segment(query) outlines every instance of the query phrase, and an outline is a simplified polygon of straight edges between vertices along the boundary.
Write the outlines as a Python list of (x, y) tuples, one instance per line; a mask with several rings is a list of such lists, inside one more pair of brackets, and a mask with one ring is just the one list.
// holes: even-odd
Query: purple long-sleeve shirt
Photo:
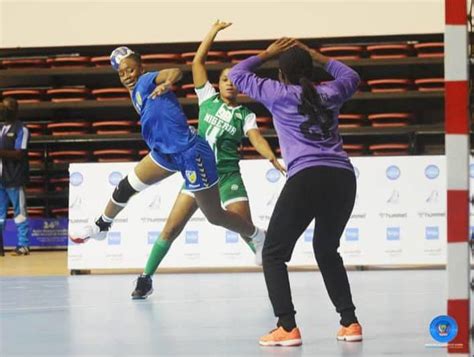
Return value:
[[(253, 56), (234, 66), (229, 73), (229, 78), (240, 91), (263, 104), (272, 114), (275, 128), (278, 135), (283, 158), (288, 171), (288, 178), (306, 168), (316, 166), (327, 166), (353, 170), (353, 166), (342, 146), (342, 140), (338, 128), (338, 119), (340, 107), (355, 93), (360, 81), (359, 75), (349, 67), (336, 60), (331, 60), (325, 65), (325, 70), (334, 77), (334, 80), (315, 87), (321, 98), (324, 107), (332, 111), (334, 120), (327, 137), (305, 136), (300, 127), (302, 123), (310, 119), (298, 113), (298, 109), (301, 99), (302, 88), (298, 85), (287, 85), (275, 80), (259, 77), (253, 72), (262, 62), (258, 56)], [(320, 128), (316, 126), (311, 128), (312, 131), (321, 132)]]

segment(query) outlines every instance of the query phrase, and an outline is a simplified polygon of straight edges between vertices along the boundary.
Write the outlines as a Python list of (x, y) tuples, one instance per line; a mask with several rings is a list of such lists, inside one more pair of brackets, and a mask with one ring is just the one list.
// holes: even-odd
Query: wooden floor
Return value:
[(65, 276), (70, 274), (67, 268), (67, 251), (33, 251), (29, 256), (11, 256), (11, 252), (5, 252), (5, 257), (0, 257), (0, 276)]

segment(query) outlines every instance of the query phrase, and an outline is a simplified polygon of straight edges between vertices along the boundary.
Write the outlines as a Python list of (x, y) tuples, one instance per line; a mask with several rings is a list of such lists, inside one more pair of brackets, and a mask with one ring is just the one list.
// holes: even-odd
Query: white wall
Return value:
[(234, 22), (234, 26), (219, 35), (219, 40), (265, 39), (286, 35), (302, 38), (388, 34), (431, 33), (444, 32), (444, 0), (311, 0), (294, 2), (286, 1), (252, 1), (248, 0), (234, 1), (182, 1), (142, 0), (138, 1), (102, 0), (93, 1), (81, 0), (0, 0), (0, 47), (17, 47), (84, 45), (101, 44), (175, 42), (200, 41), (211, 23), (217, 18)]

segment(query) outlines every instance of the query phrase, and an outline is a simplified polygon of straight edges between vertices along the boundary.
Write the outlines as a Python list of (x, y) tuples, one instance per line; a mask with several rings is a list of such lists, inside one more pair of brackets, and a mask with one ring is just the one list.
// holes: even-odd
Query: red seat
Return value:
[(229, 51), (228, 50), (227, 55), (232, 63), (237, 63), (251, 56), (257, 55), (262, 52), (262, 50), (252, 49), (250, 50), (243, 50)]
[(138, 155), (141, 159), (142, 158), (149, 154), (149, 150), (147, 149), (141, 149), (143, 150), (139, 150)]
[(364, 154), (365, 146), (362, 144), (343, 144), (343, 150), (350, 156), (360, 156)]
[(58, 88), (56, 89), (51, 89), (47, 91), (47, 95), (50, 96), (52, 102), (58, 102), (56, 103), (65, 102), (74, 102), (83, 101), (87, 99), (90, 93), (90, 91), (86, 88)]
[(69, 177), (55, 177), (57, 178), (53, 178), (49, 179), (49, 183), (53, 186), (55, 191), (58, 192), (64, 191), (68, 189), (69, 187)]
[(155, 64), (170, 63), (174, 63), (174, 64), (182, 62), (182, 58), (180, 54), (170, 53), (161, 53), (159, 54), (149, 54), (143, 55), (141, 56), (142, 62), (142, 63), (146, 65)]
[(257, 124), (259, 128), (261, 131), (265, 131), (271, 129), (273, 126), (272, 118), (270, 117), (265, 117), (261, 116), (263, 117), (258, 117), (256, 118)]
[(415, 84), (418, 88), (419, 91), (443, 91), (444, 89), (444, 78), (425, 78), (423, 79), (419, 79), (415, 80)]
[(381, 44), (379, 45), (375, 45), (367, 46), (367, 50), (370, 58), (375, 59), (392, 59), (405, 58), (409, 56), (411, 48), (408, 44)]
[(188, 124), (189, 125), (193, 126), (197, 128), (198, 127), (199, 119), (189, 119), (187, 120)]
[(407, 79), (378, 79), (374, 80), (368, 80), (367, 83), (369, 86), (371, 91), (375, 93), (392, 92), (404, 92), (409, 90), (413, 84), (411, 80)]
[(5, 97), (9, 96), (15, 98), (20, 104), (31, 103), (39, 103), (44, 92), (42, 90), (34, 89), (9, 89), (11, 90), (6, 90), (2, 92), (2, 96)]
[(74, 135), (78, 135), (85, 134), (89, 132), (90, 124), (87, 122), (78, 122), (72, 121), (74, 122), (69, 122), (51, 123), (47, 125), (47, 129), (50, 130), (52, 135), (55, 136)]
[(188, 98), (196, 98), (197, 96), (194, 90), (195, 87), (194, 84), (184, 84), (181, 86), (181, 90), (185, 93), (183, 94)]
[(359, 127), (363, 126), (364, 122), (365, 116), (361, 114), (339, 114), (339, 127), (342, 128), (350, 128)]
[(387, 143), (383, 144), (374, 144), (369, 146), (369, 150), (371, 151), (374, 156), (379, 156), (402, 155), (408, 155), (409, 153), (409, 144), (405, 143)]
[(29, 131), (31, 136), (39, 136), (44, 135), (45, 124), (35, 123), (27, 123), (29, 124), (25, 124)]
[[(45, 215), (45, 207), (40, 206), (38, 207), (27, 207), (27, 212), (29, 217), (35, 218), (40, 217), (44, 217)], [(13, 218), (13, 208), (9, 207), (7, 212), (7, 216), (10, 218)]]
[(31, 217), (44, 217), (45, 215), (45, 207), (41, 207), (27, 207), (28, 216)]
[(61, 57), (49, 58), (47, 60), (47, 64), (48, 64), (52, 67), (81, 67), (90, 66), (90, 57), (84, 56), (63, 56), (65, 57)]
[(423, 58), (440, 58), (444, 57), (444, 43), (442, 42), (432, 42), (428, 43), (419, 43), (414, 45), (414, 49), (416, 50), (417, 54), (418, 57)]
[(136, 123), (132, 121), (100, 121), (92, 123), (92, 127), (96, 132), (97, 134), (101, 135), (106, 134), (110, 135), (111, 134), (125, 134), (133, 132), (136, 126)]
[(94, 156), (98, 162), (126, 162), (135, 161), (135, 157), (136, 155), (134, 150), (126, 149), (106, 149), (104, 150), (96, 150), (92, 152)]
[(26, 190), (25, 188), (26, 193), (30, 194), (34, 194), (43, 193), (46, 191), (45, 188), (45, 177), (43, 176), (36, 176), (31, 175), (29, 179), (29, 183), (26, 186)]
[(19, 58), (17, 59), (10, 59), (4, 60), (1, 62), (3, 67), (7, 69), (33, 68), (42, 68), (47, 67), (47, 63), (45, 58)]
[(28, 158), (30, 165), (35, 166), (39, 166), (43, 164), (44, 160), (44, 155), (43, 151), (37, 151), (39, 150), (31, 151), (33, 150), (28, 150)]
[(261, 158), (261, 156), (253, 146), (242, 146), (240, 149), (240, 153), (242, 158), (247, 159), (256, 159)]
[(368, 116), (370, 122), (373, 127), (397, 127), (406, 126), (410, 125), (410, 124), (413, 119), (413, 115), (410, 113), (382, 113), (378, 114), (372, 114)]
[(356, 60), (361, 58), (364, 48), (363, 46), (341, 45), (336, 46), (325, 46), (320, 48), (319, 51), (324, 55), (330, 57), (334, 59), (343, 60)]
[(98, 67), (111, 66), (110, 57), (108, 56), (95, 56), (97, 57), (92, 57), (90, 60), (91, 64), (92, 64)]
[(51, 158), (53, 163), (57, 164), (68, 163), (84, 162), (88, 161), (88, 152), (84, 150), (65, 150), (61, 151), (54, 151), (49, 153), (49, 157)]
[[(209, 51), (207, 57), (205, 64), (213, 64), (225, 62), (228, 60), (226, 52), (222, 51)], [(189, 52), (185, 53), (182, 53), (181, 56), (187, 64), (191, 64), (193, 60), (196, 53), (197, 52)]]
[(94, 96), (97, 101), (116, 100), (126, 100), (130, 99), (130, 94), (128, 90), (126, 88), (122, 87), (118, 87), (114, 88), (109, 88), (95, 89), (91, 91), (92, 95)]
[(52, 210), (51, 208), (51, 213), (56, 217), (68, 217), (69, 209), (67, 208), (53, 208)]
[[(197, 96), (195, 92), (195, 88), (194, 84), (183, 84), (181, 87), (182, 92), (184, 93), (185, 97), (190, 98), (196, 98)], [(218, 84), (212, 84), (214, 88), (218, 91)]]

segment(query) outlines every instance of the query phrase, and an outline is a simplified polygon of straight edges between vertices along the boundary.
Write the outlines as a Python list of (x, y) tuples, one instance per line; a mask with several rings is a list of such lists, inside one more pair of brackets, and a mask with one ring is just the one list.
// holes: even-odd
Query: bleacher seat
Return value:
[(77, 102), (86, 100), (89, 97), (90, 93), (89, 89), (85, 88), (56, 88), (47, 90), (46, 94), (49, 96), (51, 101), (56, 103), (69, 102)]
[(44, 91), (39, 89), (27, 88), (22, 89), (11, 89), (2, 91), (2, 96), (5, 97), (9, 96), (14, 98), (21, 104), (35, 103), (39, 103), (42, 99)]
[(347, 114), (339, 114), (339, 127), (342, 128), (349, 128), (360, 127), (364, 125), (364, 122), (365, 116), (361, 114), (349, 114), (345, 113)]
[(324, 46), (319, 49), (319, 52), (324, 55), (338, 60), (356, 60), (361, 58), (364, 50), (364, 46), (342, 45), (335, 45), (333, 46)]
[(51, 123), (47, 124), (47, 128), (51, 133), (54, 136), (80, 135), (89, 133), (90, 124), (88, 122), (70, 121), (72, 122), (67, 122)]
[(368, 80), (367, 83), (372, 93), (377, 93), (403, 92), (410, 90), (413, 85), (412, 81), (408, 79), (376, 79), (372, 80)]
[(108, 135), (125, 134), (134, 132), (136, 127), (136, 123), (132, 121), (116, 120), (110, 120), (108, 121), (99, 121), (92, 123), (92, 127), (95, 132), (100, 135)]
[(90, 57), (84, 56), (59, 56), (61, 57), (48, 58), (47, 60), (47, 64), (48, 64), (52, 67), (81, 67), (90, 66)]
[(56, 151), (52, 151), (48, 154), (54, 164), (72, 163), (87, 162), (88, 160), (88, 151), (84, 150), (60, 150)]
[(380, 144), (374, 144), (369, 146), (369, 149), (374, 156), (380, 156), (401, 155), (408, 155), (409, 153), (409, 144), (407, 143), (382, 143)]
[(257, 55), (262, 52), (262, 50), (252, 49), (248, 50), (244, 50), (228, 51), (227, 54), (228, 57), (232, 63), (237, 63), (247, 58), (252, 56)]
[[(223, 51), (209, 51), (207, 57), (205, 64), (215, 64), (225, 62), (228, 60), (227, 55), (227, 53)], [(193, 60), (196, 53), (197, 52), (185, 52), (187, 53), (182, 53), (181, 56), (187, 64), (191, 64)]]
[(93, 156), (95, 157), (98, 162), (126, 162), (135, 161), (136, 153), (134, 150), (126, 149), (106, 149), (104, 150), (96, 150), (92, 152)]
[(141, 55), (142, 63), (145, 65), (160, 64), (164, 63), (169, 64), (176, 64), (182, 62), (182, 58), (180, 54), (172, 53), (160, 53), (158, 54), (149, 54)]
[(444, 89), (444, 78), (424, 78), (422, 79), (417, 79), (415, 80), (415, 84), (417, 87), (419, 91), (427, 92), (427, 91), (431, 92), (432, 91), (443, 91)]
[(1, 62), (3, 67), (7, 69), (13, 69), (36, 68), (44, 68), (48, 66), (46, 60), (46, 58), (14, 58), (10, 59), (6, 59), (2, 61)]
[(410, 125), (413, 120), (413, 115), (410, 113), (380, 113), (376, 114), (371, 114), (367, 116), (373, 127), (397, 127), (406, 126)]
[(406, 44), (379, 44), (377, 45), (373, 45), (367, 46), (367, 51), (371, 59), (394, 59), (405, 58), (409, 56), (411, 50), (411, 46)]
[(95, 98), (97, 101), (116, 100), (129, 100), (130, 98), (130, 94), (128, 90), (126, 88), (122, 87), (117, 87), (113, 88), (107, 88), (95, 89), (91, 91), (91, 93)]
[(416, 52), (417, 57), (424, 58), (440, 58), (444, 57), (444, 43), (442, 42), (430, 42), (426, 43), (419, 43), (414, 45), (414, 50), (415, 48)]

